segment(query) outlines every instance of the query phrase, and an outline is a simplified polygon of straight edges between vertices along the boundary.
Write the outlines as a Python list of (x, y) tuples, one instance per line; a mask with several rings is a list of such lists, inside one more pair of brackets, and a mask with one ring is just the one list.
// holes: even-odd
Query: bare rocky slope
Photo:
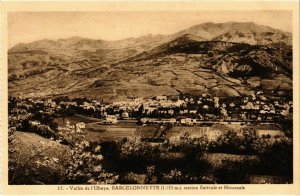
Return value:
[(95, 40), (76, 37), (58, 40), (42, 40), (26, 44), (19, 44), (10, 49), (8, 55), (9, 94), (13, 96), (38, 97), (49, 97), (65, 95), (72, 97), (84, 97), (102, 99), (107, 101), (124, 100), (134, 97), (150, 97), (158, 95), (174, 95), (181, 93), (201, 94), (205, 92), (217, 96), (237, 96), (250, 93), (254, 90), (262, 90), (268, 93), (272, 93), (277, 96), (284, 96), (292, 93), (292, 50), (291, 41), (292, 37), (290, 33), (251, 23), (204, 23), (171, 35), (149, 35), (138, 38), (132, 38), (116, 41)]

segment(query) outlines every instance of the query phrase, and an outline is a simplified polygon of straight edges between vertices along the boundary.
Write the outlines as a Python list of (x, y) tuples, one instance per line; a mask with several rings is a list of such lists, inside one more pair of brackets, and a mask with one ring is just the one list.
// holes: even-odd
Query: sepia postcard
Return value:
[(4, 195), (19, 194), (173, 194), (300, 194), (299, 165), (299, 2), (295, 1), (237, 1), (233, 2), (217, 1), (189, 1), (183, 2), (161, 1), (105, 1), (95, 2), (1, 2), (1, 82), (1, 143), (1, 190)]

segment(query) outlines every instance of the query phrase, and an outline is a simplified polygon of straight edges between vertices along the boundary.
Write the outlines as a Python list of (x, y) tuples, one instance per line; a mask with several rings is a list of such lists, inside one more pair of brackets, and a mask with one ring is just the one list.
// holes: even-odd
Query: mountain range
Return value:
[(293, 73), (292, 58), (292, 34), (266, 26), (258, 25), (252, 22), (248, 23), (227, 22), (229, 23), (204, 23), (170, 35), (151, 35), (114, 41), (98, 40), (76, 37), (72, 37), (68, 39), (50, 40), (45, 39), (25, 44), (18, 44), (8, 50), (8, 66), (9, 94), (13, 96), (34, 97), (53, 97), (58, 96), (81, 97), (100, 99), (107, 101), (117, 101), (137, 97), (151, 97), (159, 95), (176, 95), (180, 93), (201, 94), (205, 92), (214, 96), (237, 96), (250, 94), (254, 91), (261, 90), (268, 94), (276, 96), (283, 96), (290, 95), (292, 91), (292, 77)]

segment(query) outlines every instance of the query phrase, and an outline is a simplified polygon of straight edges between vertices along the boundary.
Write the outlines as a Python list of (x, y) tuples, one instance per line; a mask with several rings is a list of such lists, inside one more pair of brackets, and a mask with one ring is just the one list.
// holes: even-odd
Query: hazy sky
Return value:
[(149, 34), (171, 34), (198, 24), (206, 22), (226, 22), (230, 21), (243, 22), (254, 22), (258, 24), (265, 25), (287, 31), (292, 32), (292, 13), (288, 11), (225, 11), (188, 11), (180, 12), (176, 11), (158, 12), (147, 12), (137, 11), (133, 12), (115, 11), (113, 12), (12, 12), (8, 14), (8, 45), (10, 47), (18, 43), (25, 43), (42, 39), (55, 39), (66, 38), (76, 36), (95, 39), (116, 40), (131, 37), (136, 37)]

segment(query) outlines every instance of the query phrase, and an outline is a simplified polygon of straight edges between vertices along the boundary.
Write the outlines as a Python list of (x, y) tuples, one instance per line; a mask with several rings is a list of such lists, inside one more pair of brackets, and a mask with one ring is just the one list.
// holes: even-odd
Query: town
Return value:
[(276, 122), (280, 119), (287, 117), (293, 113), (293, 102), (282, 98), (267, 98), (261, 91), (257, 91), (250, 96), (236, 97), (213, 97), (204, 93), (200, 96), (187, 95), (169, 96), (157, 96), (150, 99), (136, 98), (129, 101), (125, 101), (110, 103), (106, 103), (95, 100), (81, 99), (75, 99), (71, 100), (66, 97), (53, 99), (23, 99), (17, 98), (18, 108), (29, 110), (32, 107), (40, 108), (42, 112), (57, 116), (64, 115), (72, 115), (77, 114), (100, 119), (103, 124), (115, 124), (126, 121), (136, 122), (142, 124), (151, 124), (156, 123), (160, 124), (187, 125), (222, 123), (237, 123), (241, 124), (246, 123), (269, 123)]

